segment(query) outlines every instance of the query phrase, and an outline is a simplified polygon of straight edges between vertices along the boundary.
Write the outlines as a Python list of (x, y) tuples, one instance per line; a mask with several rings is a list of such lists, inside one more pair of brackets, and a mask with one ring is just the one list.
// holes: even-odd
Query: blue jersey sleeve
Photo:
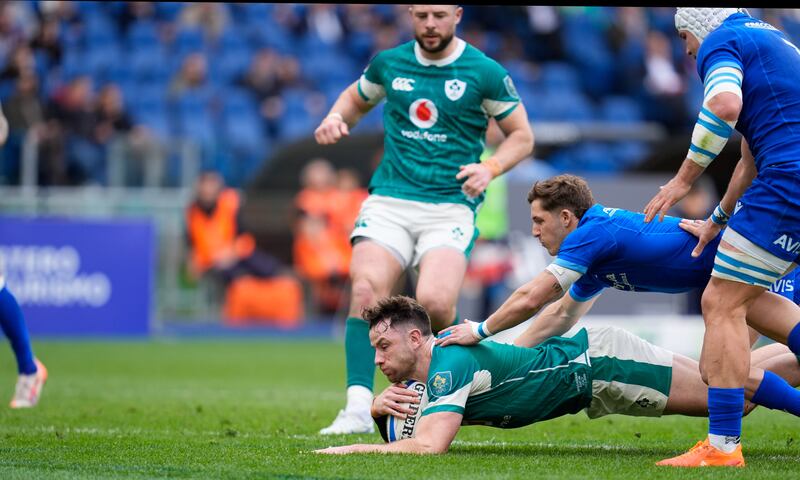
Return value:
[(555, 264), (583, 274), (598, 260), (604, 258), (616, 248), (616, 242), (612, 235), (603, 227), (589, 223), (578, 227), (565, 238), (554, 262)]
[(738, 45), (738, 39), (734, 33), (728, 30), (719, 30), (709, 35), (703, 43), (698, 52), (697, 63), (698, 74), (705, 84), (708, 74), (719, 68), (726, 66), (736, 68), (743, 72), (744, 71), (743, 60)]
[(588, 275), (584, 275), (573, 284), (569, 291), (570, 296), (575, 300), (579, 302), (584, 302), (589, 300), (599, 294), (605, 287), (605, 286)]

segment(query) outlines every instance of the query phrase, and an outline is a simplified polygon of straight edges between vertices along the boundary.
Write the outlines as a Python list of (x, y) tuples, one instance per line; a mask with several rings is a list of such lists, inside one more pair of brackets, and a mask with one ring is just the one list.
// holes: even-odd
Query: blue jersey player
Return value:
[[(679, 8), (675, 16), (677, 33), (685, 41), (687, 54), (696, 58), (698, 72), (704, 83), (704, 98), (686, 158), (678, 172), (645, 207), (646, 221), (664, 213), (687, 193), (693, 183), (722, 149), (734, 128), (742, 134), (742, 157), (723, 201), (701, 231), (699, 243), (693, 254), (698, 254), (706, 240), (714, 238), (721, 224), (729, 222), (718, 247), (711, 279), (703, 295), (702, 306), (706, 330), (701, 364), (709, 384), (709, 436), (702, 444), (683, 455), (658, 463), (662, 465), (693, 467), (714, 464), (744, 466), (740, 443), (741, 417), (736, 414), (744, 400), (744, 381), (748, 374), (749, 358), (745, 314), (767, 288), (795, 266), (800, 248), (800, 214), (796, 196), (800, 188), (800, 91), (797, 87), (800, 76), (800, 50), (775, 28), (739, 9), (723, 8)], [(788, 345), (795, 354), (800, 353), (800, 327), (788, 335)]]
[[(18, 303), (6, 286), (4, 277), (0, 271), (0, 328), (8, 338), (17, 361), (18, 377), (14, 395), (10, 403), (10, 408), (26, 408), (35, 406), (39, 399), (42, 388), (47, 377), (47, 370), (41, 362), (34, 357), (24, 319)], [(0, 147), (5, 143), (8, 133), (8, 124), (0, 106)]]
[[(556, 299), (516, 341), (518, 345), (533, 346), (551, 337), (564, 334), (589, 310), (600, 292), (608, 287), (630, 291), (676, 293), (705, 287), (714, 266), (714, 251), (722, 235), (715, 239), (695, 258), (691, 254), (698, 240), (690, 233), (695, 223), (682, 224), (680, 219), (668, 217), (662, 222), (644, 223), (642, 214), (596, 204), (586, 181), (573, 175), (560, 175), (534, 184), (529, 194), (534, 235), (555, 259), (541, 274), (515, 291), (503, 305), (483, 323), (469, 322), (446, 329), (436, 342), (441, 345), (477, 343), (480, 339), (519, 324), (532, 316), (547, 303)], [(793, 302), (774, 293), (765, 293), (755, 299), (746, 319), (753, 328), (784, 344), (800, 320), (800, 309)], [(800, 393), (775, 374), (767, 372), (753, 398), (754, 403), (800, 415)], [(798, 362), (796, 357), (787, 351), (771, 350), (780, 360), (773, 363), (773, 369), (786, 378), (797, 378)]]

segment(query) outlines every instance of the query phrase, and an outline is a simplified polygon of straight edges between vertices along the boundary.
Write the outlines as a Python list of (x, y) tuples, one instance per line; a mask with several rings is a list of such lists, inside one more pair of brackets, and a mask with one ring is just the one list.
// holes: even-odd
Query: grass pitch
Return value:
[[(333, 419), (344, 400), (343, 346), (332, 342), (254, 340), (117, 342), (37, 342), (34, 348), (51, 373), (39, 407), (16, 412), (0, 406), (0, 479), (60, 478), (469, 478), (703, 478), (797, 478), (800, 473), (800, 419), (781, 412), (759, 409), (744, 420), (746, 466), (745, 470), (711, 469), (686, 471), (654, 467), (656, 461), (682, 452), (706, 434), (707, 419), (676, 418), (646, 419), (614, 416), (590, 422), (582, 413), (512, 431), (471, 426), (461, 430), (449, 454), (440, 456), (369, 455), (323, 456), (310, 453), (317, 448), (355, 442), (380, 442), (379, 434), (325, 438), (315, 433)], [(0, 367), (0, 399), (4, 404), (10, 399), (16, 374), (10, 350), (4, 347)], [(387, 383), (381, 378), (377, 385), (381, 388)]]

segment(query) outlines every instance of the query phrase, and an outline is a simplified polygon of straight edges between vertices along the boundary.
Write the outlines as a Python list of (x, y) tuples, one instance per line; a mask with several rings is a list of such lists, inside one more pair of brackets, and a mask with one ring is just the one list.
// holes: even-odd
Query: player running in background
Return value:
[[(10, 403), (10, 408), (25, 408), (35, 406), (38, 402), (42, 388), (47, 378), (47, 371), (44, 366), (33, 354), (26, 325), (20, 308), (15, 298), (6, 286), (4, 277), (0, 271), (0, 326), (10, 343), (16, 359), (18, 368), (18, 377), (13, 398)], [(0, 147), (4, 144), (8, 135), (8, 123), (0, 108)]]
[[(771, 285), (795, 266), (800, 248), (800, 213), (797, 196), (800, 186), (800, 50), (774, 27), (735, 8), (678, 8), (675, 18), (677, 33), (685, 41), (687, 54), (697, 59), (698, 72), (705, 85), (704, 98), (687, 156), (677, 173), (645, 207), (646, 221), (663, 214), (687, 193), (691, 186), (723, 148), (734, 127), (742, 134), (742, 157), (752, 152), (755, 163), (746, 170), (753, 182), (733, 208), (724, 205), (716, 210), (717, 223), (729, 222), (718, 248), (712, 276), (701, 300), (706, 330), (701, 364), (709, 386), (709, 434), (706, 440), (686, 454), (658, 463), (662, 465), (693, 467), (723, 462), (743, 466), (743, 462), (725, 461), (726, 456), (740, 450), (741, 417), (738, 413), (744, 400), (743, 383), (748, 374), (749, 348), (745, 315)], [(788, 345), (795, 354), (800, 353), (800, 326), (788, 334)], [(695, 254), (719, 227), (708, 220)]]
[[(330, 426), (321, 430), (322, 434), (364, 433), (374, 431), (370, 411), (374, 376), (374, 350), (369, 341), (367, 323), (359, 316), (362, 309), (389, 295), (403, 271), (410, 265), (419, 269), (416, 298), (429, 312), (435, 331), (457, 322), (456, 303), (467, 265), (467, 258), (477, 234), (473, 219), (489, 182), (532, 153), (533, 137), (525, 111), (506, 69), (454, 34), (463, 10), (455, 5), (413, 5), (409, 9), (416, 39), (375, 55), (359, 80), (344, 90), (314, 134), (320, 145), (337, 143), (361, 117), (384, 98), (384, 156), (369, 184), (369, 196), (363, 204), (351, 238), (354, 245), (350, 269), (351, 289), (350, 308), (345, 330), (347, 385), (347, 404)], [(491, 157), (480, 163), (488, 117), (494, 117), (506, 137)]]
[[(715, 250), (721, 234), (696, 258), (690, 255), (698, 240), (684, 229), (692, 230), (696, 224), (668, 216), (662, 223), (644, 223), (642, 214), (596, 204), (586, 182), (578, 176), (560, 175), (534, 184), (528, 196), (533, 224), (532, 232), (555, 259), (541, 274), (515, 291), (499, 309), (482, 323), (468, 322), (447, 328), (436, 342), (441, 345), (457, 344), (474, 344), (487, 336), (515, 326), (531, 317), (549, 302), (554, 300), (516, 341), (516, 345), (533, 346), (553, 336), (564, 334), (589, 310), (602, 290), (609, 287), (634, 292), (680, 293), (705, 286), (712, 270)], [(766, 292), (753, 303), (746, 320), (756, 330), (784, 344), (800, 322), (800, 307), (777, 294)], [(776, 375), (767, 372), (762, 390), (756, 393), (759, 404), (769, 408), (786, 410), (800, 417), (800, 393)], [(781, 374), (798, 366), (797, 358), (783, 349), (772, 347), (773, 356), (787, 353), (782, 358)]]
[[(374, 416), (393, 415), (400, 417), (411, 412), (398, 403), (418, 402), (415, 392), (397, 387), (398, 383), (411, 379), (426, 379), (428, 400), (418, 419), (414, 437), (387, 444), (362, 444), (328, 448), (317, 452), (331, 454), (366, 452), (385, 452), (430, 454), (446, 452), (461, 425), (483, 425), (501, 428), (515, 428), (584, 410), (591, 419), (610, 414), (657, 417), (664, 414), (707, 415), (706, 390), (696, 361), (656, 346), (622, 329), (610, 327), (580, 329), (572, 338), (553, 337), (533, 349), (485, 341), (478, 345), (442, 347), (435, 345), (429, 319), (424, 309), (410, 298), (397, 296), (380, 300), (375, 308), (365, 310), (364, 317), (370, 323), (370, 339), (377, 349), (375, 362), (393, 384), (375, 399)], [(749, 391), (758, 389), (758, 380), (748, 379)]]

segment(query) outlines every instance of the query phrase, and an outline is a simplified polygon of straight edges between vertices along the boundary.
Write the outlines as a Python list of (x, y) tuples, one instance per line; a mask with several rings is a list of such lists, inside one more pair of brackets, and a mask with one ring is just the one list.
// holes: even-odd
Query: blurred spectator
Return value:
[(337, 193), (338, 197), (335, 203), (332, 220), (333, 224), (342, 234), (348, 241), (363, 202), (368, 197), (368, 192), (366, 188), (362, 187), (358, 172), (352, 169), (341, 169), (336, 172), (337, 180)]
[(155, 138), (144, 126), (136, 124), (125, 109), (122, 92), (116, 84), (108, 84), (100, 91), (95, 112), (95, 140), (104, 147), (109, 164), (108, 179), (110, 186), (134, 185), (161, 186), (164, 176), (164, 153)]
[(10, 59), (0, 73), (0, 81), (10, 81), (15, 82), (23, 71), (31, 71), (35, 70), (35, 60), (32, 51), (27, 44), (20, 44), (14, 49)]
[(313, 297), (320, 313), (331, 314), (335, 313), (347, 302), (346, 288), (349, 277), (349, 265), (351, 253), (349, 234), (353, 227), (353, 222), (348, 226), (344, 225), (353, 213), (345, 208), (345, 201), (350, 208), (360, 194), (357, 179), (347, 178), (349, 174), (344, 173), (343, 184), (347, 191), (338, 191), (336, 171), (327, 159), (318, 158), (310, 161), (301, 172), (302, 190), (295, 196), (295, 206), (298, 212), (295, 228), (293, 251), (295, 270), (310, 283)]
[(646, 49), (644, 63), (645, 70), (644, 85), (648, 117), (653, 120), (661, 122), (672, 132), (678, 131), (687, 125), (688, 118), (684, 95), (686, 90), (684, 80), (678, 72), (673, 62), (672, 51), (669, 41), (665, 35), (658, 31), (650, 31), (646, 38)]
[(63, 51), (60, 39), (60, 23), (54, 18), (50, 17), (42, 18), (38, 31), (31, 44), (35, 52), (40, 52), (46, 56), (48, 67), (53, 68), (61, 63)]
[(275, 275), (282, 267), (273, 257), (257, 250), (253, 236), (245, 230), (242, 224), (239, 194), (235, 190), (225, 187), (221, 176), (216, 172), (203, 172), (196, 183), (195, 196), (186, 213), (187, 229), (187, 237), (190, 248), (188, 266), (190, 277), (196, 280), (205, 275), (215, 276), (227, 285), (240, 276), (251, 275), (268, 278)]
[(87, 76), (80, 76), (56, 92), (49, 108), (48, 117), (58, 123), (53, 132), (56, 135), (63, 134), (66, 151), (66, 173), (69, 184), (82, 184), (88, 182), (102, 185), (105, 181), (106, 169), (106, 161), (102, 147), (95, 139), (95, 131), (96, 121), (94, 97), (92, 90), (92, 79)]
[(178, 17), (178, 21), (179, 27), (199, 28), (203, 31), (206, 42), (215, 42), (230, 23), (230, 13), (227, 6), (223, 3), (201, 2), (190, 2), (185, 4)]
[(561, 22), (555, 7), (551, 6), (528, 6), (526, 10), (531, 33), (531, 41), (527, 42), (530, 46), (532, 50), (532, 59), (538, 62), (556, 61), (563, 58), (563, 48), (561, 40)]
[(315, 36), (325, 44), (330, 45), (334, 45), (342, 40), (344, 33), (344, 28), (336, 10), (337, 6), (333, 4), (311, 4), (306, 19), (308, 26), (307, 28), (310, 33)]
[(15, 48), (19, 45), (25, 42), (28, 37), (27, 26), (24, 17), (19, 5), (12, 2), (2, 2), (0, 5), (0, 64), (5, 64), (10, 58)]
[(194, 53), (189, 55), (185, 58), (179, 71), (173, 78), (169, 86), (169, 93), (170, 97), (175, 98), (191, 90), (197, 89), (205, 85), (207, 80), (207, 64), (205, 55), (201, 53)]
[(225, 187), (221, 176), (216, 172), (204, 172), (197, 181), (194, 200), (187, 208), (186, 217), (189, 252), (187, 267), (191, 278), (198, 280), (202, 277), (220, 281), (226, 290), (224, 312), (227, 320), (237, 325), (258, 319), (275, 321), (284, 326), (296, 325), (302, 315), (302, 299), (301, 286), (275, 258), (257, 249), (253, 236), (244, 229), (241, 220), (240, 198), (236, 191)]
[(25, 136), (30, 129), (41, 127), (44, 116), (43, 106), (38, 93), (38, 79), (33, 71), (22, 71), (16, 83), (14, 92), (4, 104), (3, 109), (9, 125), (9, 134), (7, 142), (3, 147), (2, 174), (7, 184), (19, 184), (20, 162)]

